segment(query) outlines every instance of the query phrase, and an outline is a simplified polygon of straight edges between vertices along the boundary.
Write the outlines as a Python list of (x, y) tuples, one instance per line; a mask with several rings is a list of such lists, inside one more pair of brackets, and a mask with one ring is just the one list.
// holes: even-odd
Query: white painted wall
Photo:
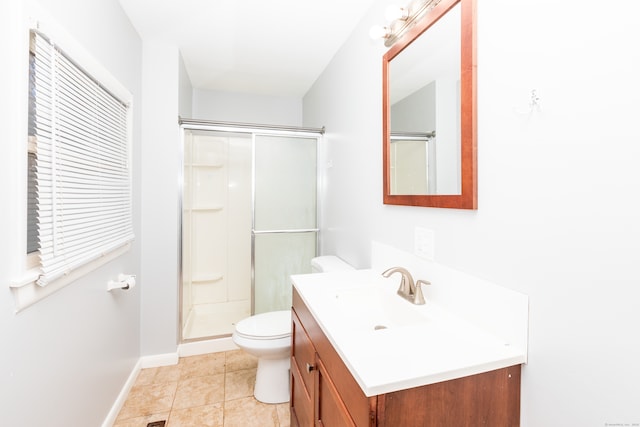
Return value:
[(181, 117), (189, 118), (192, 117), (193, 99), (193, 87), (181, 54), (179, 57), (179, 105), (178, 109)]
[(193, 118), (219, 121), (264, 124), (298, 126), (302, 126), (302, 98), (259, 95), (224, 92), (218, 91), (195, 89), (193, 95)]
[(3, 55), (0, 78), (0, 153), (3, 163), (0, 173), (0, 287), (0, 341), (0, 426), (98, 426), (103, 422), (139, 357), (139, 310), (141, 287), (137, 287), (128, 292), (106, 292), (107, 282), (119, 273), (139, 273), (141, 243), (139, 198), (140, 184), (141, 41), (116, 1), (110, 0), (95, 0), (90, 2), (59, 0), (41, 0), (40, 4), (68, 33), (82, 45), (134, 95), (134, 229), (137, 239), (129, 252), (18, 314), (14, 314), (12, 297), (8, 285), (19, 264), (15, 252), (22, 244), (22, 225), (26, 212), (26, 203), (15, 190), (26, 183), (26, 138), (28, 54), (28, 36), (24, 22), (29, 1), (3, 0), (0, 4), (0, 44)]
[[(522, 426), (601, 426), (607, 423), (640, 423), (640, 342), (637, 338), (640, 321), (640, 198), (636, 187), (640, 180), (640, 129), (637, 124), (640, 113), (640, 53), (634, 41), (640, 39), (640, 28), (634, 23), (640, 8), (634, 1), (617, 1), (603, 9), (597, 1), (561, 2), (478, 0), (478, 112), (479, 210), (470, 211), (382, 205), (381, 124), (381, 58), (385, 47), (368, 39), (368, 27), (383, 20), (386, 1), (379, 0), (304, 98), (304, 126), (327, 126), (327, 156), (333, 166), (325, 170), (326, 197), (322, 224), (324, 253), (336, 253), (359, 268), (370, 266), (370, 243), (372, 239), (412, 252), (414, 226), (434, 230), (436, 261), (530, 296), (529, 363), (523, 369), (522, 398)], [(538, 90), (542, 111), (528, 111), (532, 89)]]
[(176, 352), (178, 339), (179, 227), (179, 200), (181, 165), (180, 131), (178, 121), (180, 102), (179, 89), (180, 59), (177, 47), (163, 42), (150, 40), (143, 43), (142, 89), (143, 97), (141, 154), (142, 158), (142, 189), (141, 193), (143, 246), (141, 256), (143, 285), (141, 307), (141, 355), (156, 355)]

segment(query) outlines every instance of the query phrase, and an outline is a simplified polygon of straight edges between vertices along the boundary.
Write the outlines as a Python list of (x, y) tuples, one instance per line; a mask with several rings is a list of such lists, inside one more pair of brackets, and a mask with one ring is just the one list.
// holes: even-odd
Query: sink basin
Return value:
[(425, 322), (429, 319), (423, 314), (414, 309), (410, 304), (394, 293), (373, 286), (369, 288), (346, 289), (337, 291), (335, 295), (335, 299), (337, 314), (345, 320), (344, 328), (349, 329), (355, 329), (365, 331), (376, 331), (416, 324)]

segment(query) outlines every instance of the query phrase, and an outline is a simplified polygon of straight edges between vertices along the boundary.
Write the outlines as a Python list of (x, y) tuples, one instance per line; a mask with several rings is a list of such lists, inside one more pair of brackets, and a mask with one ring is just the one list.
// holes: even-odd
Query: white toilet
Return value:
[[(234, 343), (243, 350), (258, 357), (258, 362), (254, 395), (257, 400), (266, 403), (281, 403), (289, 401), (289, 377), (291, 342), (291, 310), (283, 310), (258, 314), (242, 320), (235, 325), (235, 331), (232, 336)], [(321, 256), (312, 259), (311, 264), (313, 274), (314, 273), (344, 270), (353, 270), (352, 266), (335, 256)]]

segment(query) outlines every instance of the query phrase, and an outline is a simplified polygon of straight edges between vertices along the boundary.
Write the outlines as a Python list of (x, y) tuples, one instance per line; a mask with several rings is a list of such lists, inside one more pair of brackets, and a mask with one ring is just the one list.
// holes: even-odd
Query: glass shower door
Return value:
[(317, 243), (317, 138), (311, 138), (288, 136), (256, 135), (254, 142), (254, 193), (253, 197), (254, 209), (252, 236), (253, 266), (254, 313), (290, 309), (292, 297), (290, 275), (310, 272), (310, 260), (316, 255)]

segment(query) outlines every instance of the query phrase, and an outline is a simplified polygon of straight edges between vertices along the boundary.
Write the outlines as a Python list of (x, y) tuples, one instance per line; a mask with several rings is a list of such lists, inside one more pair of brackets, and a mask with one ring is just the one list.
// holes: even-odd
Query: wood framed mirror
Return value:
[(392, 45), (383, 58), (383, 204), (465, 209), (477, 209), (477, 124), (476, 101), (476, 0), (433, 0), (438, 4), (415, 22), (413, 26)]

